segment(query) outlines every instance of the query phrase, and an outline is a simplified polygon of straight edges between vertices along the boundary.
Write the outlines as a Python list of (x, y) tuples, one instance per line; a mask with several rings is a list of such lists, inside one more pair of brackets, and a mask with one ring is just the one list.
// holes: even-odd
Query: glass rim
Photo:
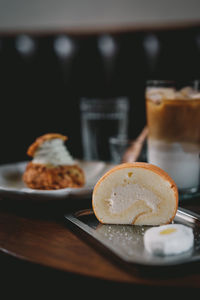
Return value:
[(80, 100), (82, 102), (90, 102), (92, 101), (100, 103), (105, 102), (117, 102), (115, 101), (119, 102), (124, 101), (122, 102), (127, 101), (128, 103), (128, 97), (124, 96), (121, 96), (117, 97), (104, 97), (106, 98), (102, 97), (81, 97)]
[(111, 109), (116, 110), (114, 109), (119, 109), (123, 111), (128, 111), (130, 106), (129, 99), (128, 97), (124, 97), (102, 98), (90, 98), (82, 97), (84, 98), (80, 98), (80, 109), (84, 111), (86, 108), (86, 110), (91, 108), (91, 109), (95, 107), (101, 109), (101, 108), (106, 110), (107, 109)]

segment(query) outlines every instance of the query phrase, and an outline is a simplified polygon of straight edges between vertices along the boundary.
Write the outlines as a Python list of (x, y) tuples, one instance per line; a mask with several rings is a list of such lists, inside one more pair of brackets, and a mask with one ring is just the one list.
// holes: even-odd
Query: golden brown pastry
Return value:
[(39, 189), (46, 190), (59, 189), (69, 187), (75, 188), (78, 187), (82, 187), (85, 183), (85, 176), (83, 171), (80, 166), (76, 163), (68, 151), (64, 144), (64, 143), (68, 138), (63, 135), (55, 133), (48, 133), (36, 139), (34, 143), (28, 148), (27, 154), (33, 158), (32, 162), (29, 162), (23, 175), (23, 180), (27, 186), (33, 189)]

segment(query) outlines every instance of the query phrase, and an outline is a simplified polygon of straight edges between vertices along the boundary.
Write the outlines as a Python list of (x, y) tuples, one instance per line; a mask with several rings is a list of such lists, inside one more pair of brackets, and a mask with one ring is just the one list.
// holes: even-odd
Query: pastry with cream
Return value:
[(125, 163), (116, 166), (103, 175), (94, 187), (92, 201), (93, 210), (98, 220), (104, 224), (125, 224), (148, 225), (158, 225), (170, 223), (175, 217), (178, 206), (178, 192), (176, 184), (167, 173), (158, 167), (147, 163), (135, 162), (137, 163)]
[(46, 190), (59, 189), (63, 188), (70, 187), (74, 188), (83, 186), (85, 182), (85, 177), (84, 172), (77, 163), (72, 157), (66, 147), (64, 143), (68, 138), (63, 135), (55, 133), (48, 133), (36, 139), (34, 143), (28, 148), (27, 154), (32, 157), (33, 157), (32, 161), (28, 163), (25, 171), (23, 175), (23, 180), (27, 186), (33, 189), (39, 189)]

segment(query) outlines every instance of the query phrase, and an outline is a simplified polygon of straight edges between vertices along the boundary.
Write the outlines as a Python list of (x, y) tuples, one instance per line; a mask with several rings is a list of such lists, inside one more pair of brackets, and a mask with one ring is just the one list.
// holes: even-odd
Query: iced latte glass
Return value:
[(165, 81), (148, 81), (146, 91), (146, 107), (148, 130), (149, 130), (148, 139), (147, 156), (148, 162), (157, 165), (166, 171), (174, 180), (179, 188), (180, 194), (183, 198), (189, 197), (199, 190), (200, 166), (199, 156), (200, 152), (200, 81), (195, 81), (188, 83), (180, 83)]

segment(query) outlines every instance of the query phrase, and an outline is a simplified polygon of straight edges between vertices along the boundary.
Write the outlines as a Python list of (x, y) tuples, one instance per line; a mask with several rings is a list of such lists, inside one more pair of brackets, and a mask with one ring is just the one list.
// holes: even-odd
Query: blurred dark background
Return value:
[(26, 150), (36, 137), (48, 132), (58, 132), (68, 135), (69, 139), (67, 145), (74, 157), (82, 158), (82, 146), (81, 139), (79, 102), (81, 97), (104, 97), (127, 96), (130, 100), (130, 109), (129, 134), (130, 138), (135, 138), (145, 125), (145, 106), (144, 95), (145, 83), (147, 79), (191, 79), (200, 77), (200, 27), (171, 30), (162, 30), (151, 32), (125, 32), (111, 35), (107, 34), (97, 35), (93, 34), (80, 36), (76, 35), (55, 34), (41, 35), (0, 35), (0, 97), (1, 101), (0, 134), (1, 141), (0, 164), (18, 161), (27, 160)]

